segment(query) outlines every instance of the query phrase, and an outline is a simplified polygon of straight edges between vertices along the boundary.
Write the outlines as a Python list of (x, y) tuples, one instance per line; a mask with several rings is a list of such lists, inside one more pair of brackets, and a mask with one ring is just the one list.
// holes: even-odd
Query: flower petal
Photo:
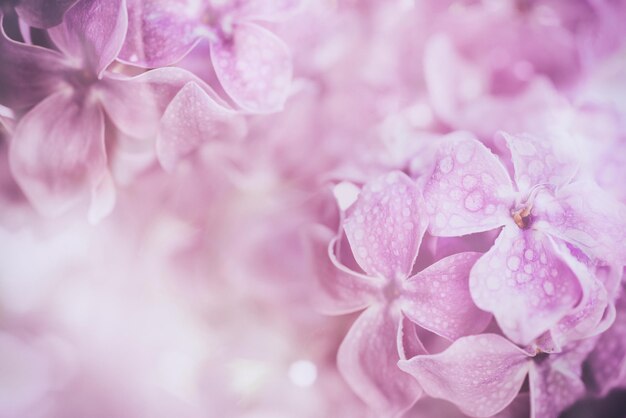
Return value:
[(420, 339), (417, 333), (416, 325), (403, 314), (401, 320), (398, 330), (397, 341), (398, 353), (401, 360), (407, 360), (417, 355), (428, 354)]
[(374, 278), (353, 272), (340, 264), (333, 253), (336, 241), (335, 234), (328, 228), (321, 226), (315, 226), (308, 231), (309, 252), (316, 279), (317, 291), (313, 299), (317, 309), (327, 314), (344, 314), (362, 310), (376, 301), (382, 284)]
[(491, 315), (477, 308), (472, 300), (469, 289), (469, 274), (472, 267), (482, 254), (473, 252), (465, 252), (449, 256), (439, 261), (407, 280), (404, 284), (402, 296), (402, 310), (412, 321), (433, 332), (448, 339), (455, 340), (464, 335), (475, 334), (483, 331), (491, 320)]
[(470, 274), (470, 290), (475, 303), (480, 308), (493, 313), (505, 335), (515, 342), (525, 346), (552, 327), (568, 313), (579, 301), (582, 295), (582, 289), (574, 272), (561, 257), (552, 241), (542, 232), (531, 230), (523, 231), (514, 226), (504, 228), (491, 250), (477, 261)]
[(567, 347), (563, 353), (551, 355), (544, 359), (533, 361), (529, 374), (529, 379), (531, 399), (531, 418), (558, 418), (561, 412), (585, 394), (585, 386), (581, 379), (582, 369), (582, 363), (595, 344), (595, 339), (580, 341), (572, 347)]
[(510, 209), (513, 203), (513, 188), (508, 173), (495, 155), (468, 133), (458, 132), (443, 138), (436, 154), (436, 166), (424, 189), (424, 197), (427, 203), (427, 209), (430, 217), (429, 232), (436, 236), (456, 236), (489, 230), (503, 225), (511, 220)]
[(272, 33), (262, 27), (248, 23), (235, 24), (233, 38), (226, 40), (222, 39), (211, 42), (211, 58), (218, 78), (223, 88), (239, 106), (246, 110), (257, 113), (267, 113), (281, 110), (288, 96), (292, 77), (292, 66), (290, 52), (285, 43)]
[(8, 38), (2, 27), (2, 22), (0, 18), (0, 68), (0, 104), (13, 109), (21, 109), (33, 106), (60, 88), (61, 77), (64, 70), (63, 58), (58, 52), (40, 47), (16, 42)]
[(528, 134), (516, 135), (512, 135), (501, 132), (510, 150), (515, 173), (515, 180), (519, 191), (529, 191), (533, 186), (541, 184), (549, 184), (555, 186), (561, 186), (570, 180), (575, 173), (577, 167), (561, 155), (556, 148), (556, 144), (547, 139), (540, 139)]
[(21, 0), (16, 4), (15, 9), (21, 19), (23, 19), (28, 25), (39, 28), (49, 28), (60, 24), (66, 11), (78, 1), (76, 0)]
[(594, 350), (589, 357), (589, 369), (592, 375), (597, 392), (603, 396), (619, 385), (625, 386), (626, 382), (626, 301), (623, 296), (616, 304), (617, 311), (616, 318), (612, 326), (601, 335), (597, 344)]
[(355, 258), (361, 268), (370, 275), (382, 276), (388, 279), (394, 279), (399, 276), (407, 277), (411, 271), (427, 226), (424, 201), (414, 181), (401, 172), (391, 172), (365, 185), (362, 190), (356, 203), (349, 208), (343, 226)]
[(127, 13), (124, 0), (108, 0), (104, 2), (99, 0), (81, 0), (65, 14), (62, 24), (49, 30), (49, 34), (60, 50), (70, 57), (81, 60), (82, 68), (89, 69), (99, 76), (104, 70), (117, 56), (123, 44), (127, 29)]
[(170, 171), (174, 169), (178, 162), (193, 152), (204, 144), (219, 141), (235, 141), (244, 137), (246, 133), (246, 123), (244, 118), (231, 109), (221, 106), (194, 82), (190, 82), (177, 94), (168, 106), (161, 120), (156, 145), (157, 156), (164, 169)]
[(179, 68), (167, 67), (149, 71), (135, 77), (129, 77), (108, 73), (99, 84), (99, 92), (102, 103), (107, 113), (117, 127), (125, 133), (136, 138), (152, 138), (156, 136), (159, 122), (165, 110), (177, 93), (189, 82), (197, 83), (210, 97), (219, 103), (223, 103), (209, 86), (188, 71)]
[(602, 190), (594, 183), (590, 181), (579, 181), (570, 184), (558, 191), (550, 207), (557, 209), (546, 211), (542, 214), (540, 227), (547, 232), (573, 244), (585, 252), (591, 257), (622, 265), (626, 265), (626, 206), (617, 201), (610, 195)]
[(274, 21), (281, 20), (294, 14), (303, 4), (303, 0), (244, 0), (239, 3), (238, 16), (243, 19), (270, 21)]
[(12, 141), (9, 155), (11, 168), (17, 182), (31, 201), (42, 213), (52, 216), (59, 215), (89, 193), (94, 185), (99, 184), (106, 171), (106, 157), (104, 143), (104, 120), (102, 112), (97, 106), (84, 103), (82, 98), (74, 96), (67, 92), (59, 92), (46, 99), (24, 116), (16, 128)]
[(465, 413), (474, 417), (486, 417), (494, 415), (505, 408), (517, 395), (526, 376), (529, 367), (528, 354), (501, 336), (492, 333), (460, 338), (444, 351), (433, 355), (419, 355), (407, 361), (401, 361), (398, 367), (414, 376), (427, 394), (433, 397), (447, 400), (457, 405)]
[(206, 6), (201, 2), (186, 0), (127, 0), (128, 14), (128, 32), (122, 49), (120, 53), (120, 59), (131, 64), (147, 67), (158, 67), (173, 64), (182, 59), (199, 41), (198, 30), (200, 25), (199, 18)]
[(338, 353), (338, 368), (346, 380), (359, 397), (375, 411), (377, 417), (398, 417), (415, 403), (421, 394), (421, 390), (413, 378), (400, 370), (397, 366), (399, 356), (396, 344), (400, 315), (391, 313), (387, 307), (373, 306), (364, 311), (353, 325), (340, 346)]

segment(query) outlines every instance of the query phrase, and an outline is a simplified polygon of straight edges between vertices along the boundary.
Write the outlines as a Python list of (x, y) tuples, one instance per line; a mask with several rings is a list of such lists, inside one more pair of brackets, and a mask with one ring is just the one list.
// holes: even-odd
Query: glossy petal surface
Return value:
[(530, 230), (523, 231), (515, 227), (505, 227), (492, 248), (474, 266), (470, 275), (470, 288), (473, 299), (479, 308), (493, 313), (504, 333), (515, 342), (525, 345), (552, 327), (568, 313), (579, 301), (582, 295), (581, 287), (575, 274), (559, 255), (556, 248), (547, 236), (541, 232)]
[(60, 92), (49, 97), (24, 116), (16, 128), (9, 155), (11, 168), (16, 180), (34, 205), (43, 213), (53, 216), (61, 213), (89, 193), (91, 187), (99, 182), (106, 171), (106, 156), (104, 146), (104, 124), (102, 112), (96, 105), (85, 105), (80, 98), (73, 96), (66, 92)]
[(441, 336), (454, 340), (462, 336), (482, 332), (492, 318), (490, 314), (477, 308), (472, 300), (469, 290), (469, 272), (482, 253), (464, 252), (447, 257), (437, 262), (406, 281), (403, 286), (402, 299), (402, 310), (413, 321), (425, 328)]
[(407, 277), (410, 273), (427, 225), (424, 208), (424, 201), (415, 183), (405, 174), (398, 172), (391, 172), (365, 185), (359, 195), (357, 202), (350, 207), (344, 223), (344, 229), (348, 238), (354, 257), (363, 270), (371, 275), (376, 275), (395, 280), (398, 277)]
[(282, 109), (289, 93), (292, 75), (292, 68), (290, 52), (284, 42), (267, 30), (259, 26), (249, 23), (241, 23), (235, 25), (232, 39), (221, 39), (211, 42), (211, 58), (218, 78), (224, 89), (240, 107), (246, 110), (257, 113), (275, 112)]
[(513, 190), (511, 181), (505, 169), (495, 155), (469, 134), (460, 132), (450, 135), (442, 140), (437, 150), (435, 168), (424, 189), (424, 197), (427, 203), (427, 210), (430, 218), (429, 231), (436, 236), (457, 236), (494, 229), (510, 221), (510, 211), (513, 201)]
[(444, 351), (438, 354), (418, 356), (399, 363), (400, 368), (414, 376), (427, 394), (434, 397), (448, 400), (454, 403), (467, 414), (474, 417), (489, 417), (504, 409), (516, 396), (526, 376), (529, 367), (527, 354), (504, 338), (494, 334), (461, 337)]
[(415, 403), (422, 391), (413, 378), (399, 369), (396, 364), (400, 359), (396, 345), (398, 329), (401, 318), (399, 313), (393, 314), (386, 308), (376, 304), (363, 312), (353, 325), (340, 346), (338, 353), (338, 364), (339, 370), (351, 387), (363, 401), (371, 407), (379, 417), (397, 417)]

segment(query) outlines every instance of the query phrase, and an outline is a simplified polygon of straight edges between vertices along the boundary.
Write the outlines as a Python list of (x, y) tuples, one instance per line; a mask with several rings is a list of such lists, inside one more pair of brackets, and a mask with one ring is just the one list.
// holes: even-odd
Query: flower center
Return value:
[(528, 229), (530, 225), (531, 221), (531, 206), (527, 206), (512, 213), (513, 220), (520, 229)]

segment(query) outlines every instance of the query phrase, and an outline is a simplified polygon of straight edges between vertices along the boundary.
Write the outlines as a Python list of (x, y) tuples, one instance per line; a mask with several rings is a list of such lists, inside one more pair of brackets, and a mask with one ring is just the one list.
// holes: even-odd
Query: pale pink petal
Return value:
[(199, 39), (198, 29), (202, 26), (200, 20), (206, 6), (203, 2), (188, 0), (128, 0), (128, 32), (122, 49), (120, 53), (120, 59), (131, 64), (147, 67), (158, 67), (173, 64), (182, 59), (197, 43)]
[(106, 172), (102, 179), (92, 187), (91, 200), (88, 215), (88, 221), (92, 224), (96, 224), (111, 213), (115, 205), (116, 199), (116, 188), (112, 177), (110, 173)]
[(223, 103), (212, 89), (190, 72), (179, 68), (167, 67), (149, 71), (135, 77), (129, 77), (110, 73), (106, 73), (104, 78), (97, 86), (105, 110), (116, 126), (125, 133), (137, 138), (151, 138), (157, 135), (159, 122), (166, 108), (179, 91), (189, 82), (194, 82), (199, 86), (213, 99), (219, 103)]
[(582, 295), (582, 289), (575, 274), (562, 258), (549, 237), (539, 231), (519, 229), (515, 226), (506, 226), (491, 249), (474, 266), (470, 275), (470, 290), (474, 301), (479, 308), (493, 313), (504, 333), (512, 340), (522, 345), (526, 345), (552, 327), (567, 314), (579, 301)]
[(518, 394), (529, 368), (528, 354), (504, 338), (494, 334), (482, 334), (482, 335), (462, 337), (441, 353), (430, 355), (421, 355), (399, 363), (400, 368), (414, 376), (427, 394), (433, 397), (444, 399), (454, 403), (465, 413), (474, 417), (489, 417), (503, 410)]
[(422, 327), (448, 339), (455, 340), (462, 336), (479, 333), (485, 329), (491, 319), (490, 314), (477, 308), (472, 300), (469, 289), (469, 274), (472, 267), (482, 254), (473, 252), (465, 252), (449, 256), (437, 262), (406, 281), (403, 285), (401, 306), (404, 313), (413, 321)]
[(529, 372), (529, 380), (531, 399), (531, 418), (558, 418), (561, 412), (571, 405), (585, 394), (585, 386), (581, 379), (582, 371), (582, 363), (595, 344), (595, 339), (581, 341), (565, 349), (563, 353), (550, 355), (544, 358), (535, 357)]
[(316, 280), (317, 290), (313, 298), (316, 308), (324, 313), (333, 314), (343, 314), (357, 311), (365, 308), (378, 300), (382, 283), (374, 278), (362, 275), (351, 271), (339, 263), (334, 255), (335, 233), (325, 227), (317, 226), (309, 229), (307, 236), (309, 244), (310, 257)]
[(203, 90), (195, 82), (190, 82), (177, 94), (168, 106), (161, 120), (156, 145), (157, 156), (163, 168), (169, 171), (173, 170), (180, 161), (205, 144), (213, 142), (230, 142), (239, 140), (246, 135), (246, 123), (244, 118), (236, 112), (217, 103)]
[(66, 69), (63, 58), (58, 52), (40, 47), (16, 42), (8, 38), (2, 26), (2, 21), (0, 16), (0, 68), (0, 104), (13, 109), (20, 109), (29, 107), (38, 103), (46, 97), (61, 88), (61, 84), (63, 73)]
[(89, 194), (93, 186), (99, 183), (106, 172), (106, 157), (104, 145), (104, 123), (102, 111), (97, 106), (84, 104), (82, 97), (73, 96), (68, 92), (59, 92), (46, 99), (24, 116), (16, 128), (11, 144), (9, 159), (12, 171), (18, 183), (33, 204), (43, 213), (51, 216), (58, 215)]
[(15, 9), (21, 19), (31, 26), (41, 28), (49, 28), (57, 25), (61, 23), (65, 12), (78, 0), (21, 0), (16, 3)]
[(81, 0), (65, 14), (62, 24), (49, 30), (50, 35), (56, 45), (68, 56), (80, 61), (81, 67), (92, 71), (99, 76), (104, 70), (117, 56), (123, 44), (127, 29), (127, 13), (124, 0)]
[(399, 313), (393, 314), (388, 307), (377, 305), (369, 308), (356, 320), (340, 346), (338, 353), (338, 368), (351, 387), (362, 400), (373, 409), (377, 417), (398, 417), (415, 403), (421, 394), (421, 390), (413, 378), (399, 369), (396, 364), (400, 360), (396, 343), (399, 324), (401, 317)]
[(624, 385), (626, 382), (626, 303), (623, 296), (616, 304), (617, 312), (615, 320), (611, 327), (600, 336), (597, 344), (594, 350), (589, 357), (589, 369), (592, 375), (594, 384), (598, 393), (603, 396), (619, 385)]
[(417, 355), (428, 354), (417, 333), (416, 325), (403, 314), (401, 320), (399, 328), (398, 326), (397, 344), (400, 360), (407, 360)]
[(507, 172), (496, 156), (482, 144), (467, 133), (459, 132), (443, 138), (437, 150), (434, 170), (424, 189), (427, 210), (430, 218), (429, 231), (436, 236), (457, 236), (494, 229), (510, 221), (511, 217), (510, 211), (513, 204), (513, 190), (511, 181)]
[(549, 184), (555, 186), (559, 186), (563, 185), (571, 179), (577, 169), (576, 165), (570, 162), (560, 154), (556, 148), (556, 144), (551, 140), (544, 138), (537, 138), (528, 134), (516, 135), (512, 135), (505, 133), (501, 133), (505, 140), (510, 151), (515, 173), (515, 180), (519, 191), (528, 191), (534, 186), (540, 184)]
[(520, 393), (506, 408), (494, 416), (493, 418), (526, 418), (530, 416), (530, 398), (528, 393)]
[(398, 277), (407, 277), (410, 273), (427, 226), (427, 220), (424, 209), (425, 205), (421, 194), (414, 181), (401, 172), (391, 172), (365, 185), (356, 201), (349, 209), (343, 225), (355, 259), (364, 271), (371, 275), (378, 275), (394, 280)]
[(292, 67), (290, 53), (284, 42), (267, 30), (259, 26), (248, 23), (235, 24), (232, 38), (215, 40), (211, 42), (211, 57), (216, 74), (223, 88), (239, 106), (246, 110), (257, 113), (275, 112), (282, 109), (289, 93), (292, 75)]
[(602, 190), (594, 183), (590, 181), (577, 181), (557, 191), (553, 203), (547, 202), (551, 210), (544, 210), (541, 216), (541, 222), (539, 226), (546, 231), (576, 246), (592, 257), (622, 265), (626, 264), (626, 206), (616, 200), (610, 195)]

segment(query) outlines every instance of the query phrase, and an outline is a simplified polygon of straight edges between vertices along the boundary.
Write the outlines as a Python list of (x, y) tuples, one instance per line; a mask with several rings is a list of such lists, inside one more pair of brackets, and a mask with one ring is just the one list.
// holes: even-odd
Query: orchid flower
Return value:
[(559, 414), (578, 399), (585, 393), (585, 386), (581, 379), (582, 371), (582, 363), (595, 345), (595, 338), (578, 341), (566, 347), (562, 352), (551, 354), (521, 349), (500, 335), (494, 334), (482, 334), (460, 338), (440, 354), (420, 355), (398, 363), (400, 368), (415, 377), (425, 392), (433, 397), (445, 399), (455, 404), (466, 414), (473, 417), (490, 417), (501, 411), (514, 400), (528, 375), (530, 390), (530, 418), (558, 418)]
[(294, 9), (298, 2), (290, 0), (274, 1), (270, 0), (208, 1), (186, 0), (128, 0), (129, 32), (119, 57), (128, 63), (150, 67), (168, 65), (178, 62), (203, 38), (209, 41), (211, 61), (221, 85), (237, 104), (246, 110), (257, 113), (275, 112), (281, 109), (288, 95), (292, 71), (290, 54), (287, 45), (271, 32), (255, 23), (259, 21), (275, 21)]
[[(135, 77), (130, 77), (105, 71), (119, 53), (126, 32), (127, 22), (126, 9), (122, 0), (115, 0), (104, 3), (93, 0), (83, 0), (67, 12), (63, 23), (48, 32), (61, 53), (51, 50), (12, 41), (3, 34), (0, 38), (0, 54), (4, 57), (0, 67), (0, 103), (21, 112), (27, 111), (16, 126), (10, 149), (10, 165), (16, 180), (34, 205), (43, 213), (54, 216), (64, 212), (83, 198), (86, 193), (92, 193), (90, 218), (95, 221), (113, 208), (115, 192), (107, 167), (107, 145), (105, 139), (106, 120), (110, 119), (119, 130), (135, 138), (152, 138), (156, 136), (160, 118), (168, 104), (185, 84), (192, 83), (202, 86), (205, 96), (194, 109), (205, 122), (209, 120), (218, 124), (241, 123), (204, 83), (191, 74), (181, 69), (167, 68), (150, 71)], [(177, 152), (171, 144), (161, 152), (161, 160), (168, 160), (162, 152)], [(204, 112), (208, 106), (213, 111)]]
[(457, 236), (504, 227), (492, 248), (474, 264), (470, 277), (471, 295), (478, 307), (494, 314), (505, 335), (517, 343), (526, 344), (551, 329), (554, 337), (561, 344), (584, 335), (570, 335), (573, 329), (582, 327), (592, 332), (604, 317), (609, 299), (603, 285), (571, 254), (574, 249), (595, 262), (626, 263), (626, 211), (623, 206), (605, 194), (595, 184), (575, 179), (575, 166), (559, 155), (548, 143), (528, 135), (516, 136), (504, 134), (512, 156), (516, 188), (503, 165), (487, 148), (467, 133), (455, 133), (444, 139), (438, 148), (434, 170), (424, 189), (427, 213), (430, 217), (429, 231), (436, 236)]
[(0, 2), (0, 15), (6, 15), (15, 11), (19, 17), (25, 21), (28, 25), (39, 28), (48, 28), (59, 25), (62, 21), (63, 17), (67, 10), (75, 4), (78, 0), (4, 0)]
[(481, 254), (473, 252), (454, 254), (439, 261), (416, 274), (411, 274), (427, 224), (425, 205), (421, 192), (414, 181), (401, 172), (391, 172), (376, 179), (364, 186), (354, 204), (348, 208), (342, 224), (355, 260), (365, 273), (359, 273), (341, 265), (334, 254), (337, 238), (330, 241), (317, 240), (316, 254), (322, 270), (319, 275), (325, 298), (320, 307), (329, 313), (342, 314), (365, 309), (353, 325), (343, 341), (338, 353), (338, 367), (355, 392), (381, 416), (397, 416), (409, 408), (422, 393), (409, 376), (397, 369), (396, 362), (406, 356), (407, 350), (413, 353), (425, 352), (411, 327), (414, 323), (450, 340), (481, 331), (487, 326), (491, 316), (475, 307), (469, 294), (468, 277), (470, 269)]

